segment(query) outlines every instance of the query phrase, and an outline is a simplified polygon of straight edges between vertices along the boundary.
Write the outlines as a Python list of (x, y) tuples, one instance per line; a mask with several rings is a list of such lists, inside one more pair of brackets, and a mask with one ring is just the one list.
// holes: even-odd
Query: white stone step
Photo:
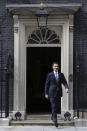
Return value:
[[(26, 117), (26, 120), (24, 120), (18, 121), (14, 120), (10, 122), (10, 125), (14, 126), (18, 126), (16, 125), (21, 126), (25, 126), (34, 125), (38, 125), (45, 126), (43, 125), (48, 126), (53, 126), (54, 124), (52, 120), (51, 119), (51, 114), (35, 114), (31, 115), (27, 115)], [(66, 126), (73, 126), (74, 125), (74, 121), (73, 120), (69, 121), (63, 121), (65, 120), (61, 118), (61, 115), (56, 116), (58, 117), (58, 121), (59, 125)]]

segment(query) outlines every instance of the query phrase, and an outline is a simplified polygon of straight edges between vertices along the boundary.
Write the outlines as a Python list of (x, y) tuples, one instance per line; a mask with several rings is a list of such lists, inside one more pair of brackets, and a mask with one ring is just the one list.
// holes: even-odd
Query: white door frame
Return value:
[[(26, 48), (25, 31), (25, 26), (30, 25), (37, 26), (36, 20), (35, 18), (31, 18), (28, 16), (22, 16), (20, 17), (16, 15), (14, 15), (14, 101), (13, 116), (14, 118), (14, 114), (18, 111), (20, 111), (22, 114), (22, 119), (24, 119), (26, 114)], [(69, 27), (73, 27), (73, 17), (71, 14), (70, 16), (66, 15), (59, 15), (52, 19), (51, 17), (48, 21), (48, 23), (49, 25), (62, 26), (62, 33), (61, 50), (61, 71), (64, 73), (69, 85), (71, 90), (73, 91), (73, 80), (70, 84), (68, 77), (69, 79), (69, 74), (72, 74), (73, 72), (73, 30), (69, 30)], [(73, 92), (69, 94), (67, 94), (66, 95), (65, 90), (63, 87), (63, 95), (61, 103), (61, 115), (63, 116), (66, 111), (69, 111), (73, 115)], [(71, 102), (72, 104), (70, 104)]]

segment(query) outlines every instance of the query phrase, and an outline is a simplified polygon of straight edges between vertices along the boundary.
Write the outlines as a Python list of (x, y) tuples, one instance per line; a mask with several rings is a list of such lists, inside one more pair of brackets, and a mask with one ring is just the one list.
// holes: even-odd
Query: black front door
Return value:
[[(42, 47), (44, 48), (40, 47), (35, 47), (37, 48), (33, 47), (28, 47), (27, 50), (27, 82), (26, 97), (27, 113), (50, 113), (51, 111), (50, 107), (50, 103), (48, 99), (47, 101), (44, 96), (44, 92), (46, 77), (48, 72), (52, 71), (52, 62), (54, 61), (58, 61), (60, 65), (61, 61), (61, 48), (59, 47)], [(61, 107), (61, 101), (60, 99), (58, 106), (59, 104), (59, 108), (58, 112), (60, 113)]]

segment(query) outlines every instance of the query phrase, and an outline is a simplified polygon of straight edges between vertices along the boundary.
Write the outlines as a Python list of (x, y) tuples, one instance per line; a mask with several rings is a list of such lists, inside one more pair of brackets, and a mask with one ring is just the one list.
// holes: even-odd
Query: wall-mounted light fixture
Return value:
[(41, 2), (40, 7), (39, 11), (38, 9), (36, 13), (38, 26), (40, 28), (45, 27), (46, 29), (47, 25), (47, 22), (49, 14), (48, 14), (47, 10), (44, 9), (44, 5), (43, 2)]

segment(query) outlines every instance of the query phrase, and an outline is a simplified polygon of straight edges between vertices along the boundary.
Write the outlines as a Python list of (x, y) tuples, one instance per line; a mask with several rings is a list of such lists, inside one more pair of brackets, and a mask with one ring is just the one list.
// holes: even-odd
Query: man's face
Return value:
[(58, 72), (59, 68), (59, 65), (57, 64), (53, 64), (52, 69), (53, 67), (53, 71)]

